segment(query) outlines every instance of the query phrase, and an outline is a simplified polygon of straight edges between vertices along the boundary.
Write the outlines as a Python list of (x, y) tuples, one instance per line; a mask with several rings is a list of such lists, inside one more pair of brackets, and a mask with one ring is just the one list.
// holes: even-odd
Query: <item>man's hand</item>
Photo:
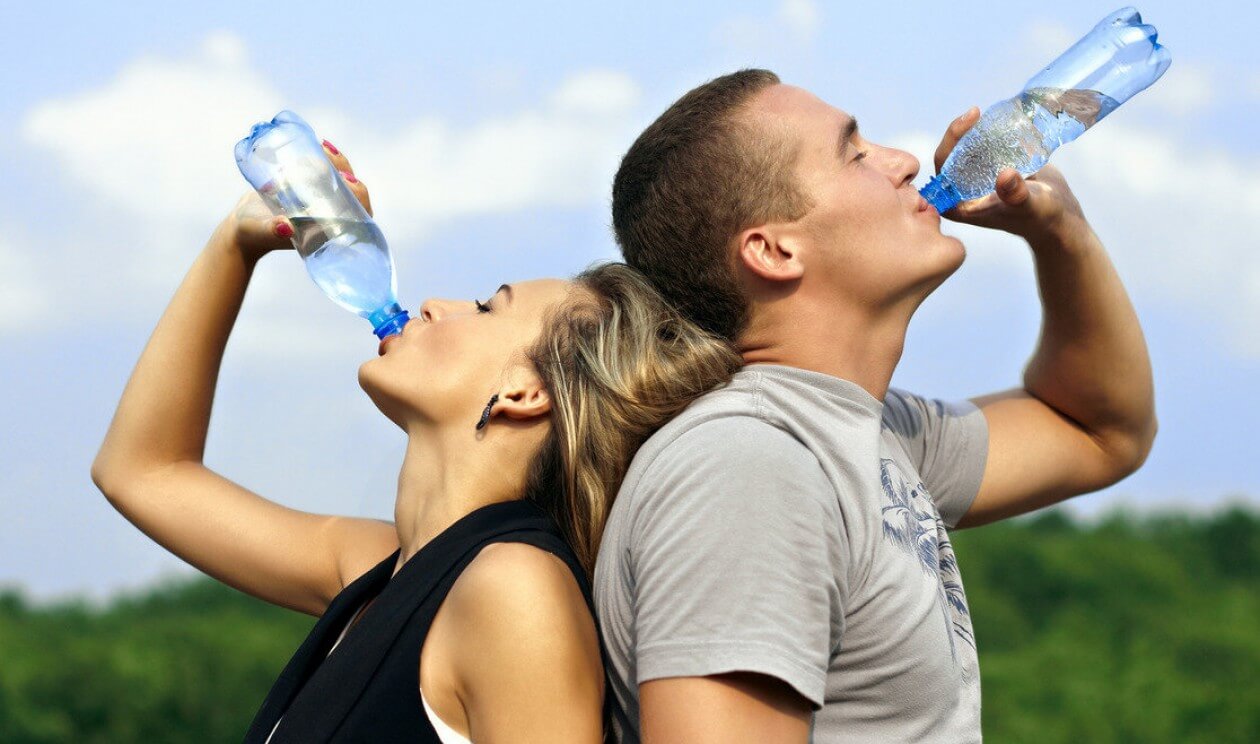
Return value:
[[(998, 174), (995, 193), (973, 200), (963, 202), (943, 215), (949, 219), (958, 222), (1002, 230), (1024, 238), (1032, 244), (1048, 240), (1062, 241), (1072, 233), (1087, 226), (1081, 207), (1060, 171), (1051, 165), (1047, 165), (1026, 180), (1013, 168), (1004, 169)], [(934, 155), (935, 170), (938, 174), (945, 161), (958, 142), (978, 121), (981, 113), (979, 108), (973, 107), (949, 125)]]
[[(980, 490), (959, 526), (972, 526), (1028, 512), (1114, 483), (1137, 469), (1149, 453), (1156, 431), (1153, 385), (1149, 356), (1137, 316), (1099, 238), (1094, 233), (1060, 171), (1048, 165), (1027, 180), (1010, 168), (998, 174), (996, 193), (960, 204), (944, 216), (954, 221), (1002, 230), (1025, 238), (1032, 249), (1044, 315), (1040, 341), (1026, 369), (1022, 387), (972, 399), (985, 415), (989, 430), (989, 452)], [(954, 146), (979, 119), (980, 110), (974, 107), (951, 124), (934, 155), (938, 173)]]

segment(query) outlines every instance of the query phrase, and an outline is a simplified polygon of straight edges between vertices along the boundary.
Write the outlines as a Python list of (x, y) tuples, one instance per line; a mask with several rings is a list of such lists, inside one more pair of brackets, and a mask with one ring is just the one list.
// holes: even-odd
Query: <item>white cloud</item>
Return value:
[[(1251, 175), (1260, 167), (1260, 160), (1198, 144), (1186, 144), (1167, 135), (1129, 124), (1117, 114), (1053, 156), (1053, 162), (1062, 169), (1133, 295), (1169, 304), (1207, 320), (1209, 326), (1221, 329), (1221, 343), (1243, 357), (1260, 358), (1260, 334), (1254, 329), (1255, 318), (1260, 317), (1260, 252), (1255, 251), (1254, 226), (1260, 222), (1260, 186)], [(1012, 274), (1027, 273), (1032, 265), (1013, 239), (995, 232), (947, 224), (946, 231), (960, 236), (969, 245), (969, 263)], [(931, 172), (931, 154), (939, 138), (922, 132), (900, 136), (895, 141), (922, 159), (924, 175)], [(973, 295), (958, 294), (955, 301), (970, 301)]]
[(1141, 94), (1146, 101), (1168, 113), (1180, 116), (1199, 114), (1214, 104), (1217, 97), (1213, 77), (1206, 68), (1190, 63), (1174, 63), (1147, 93)]
[[(366, 116), (311, 105), (301, 111), (321, 133), (334, 132), (373, 191), (374, 205), (391, 213), (391, 234), (413, 238), (442, 219), (541, 205), (566, 205), (602, 201), (628, 134), (627, 123), (641, 96), (637, 85), (627, 75), (598, 69), (569, 77), (538, 107), (468, 124), (433, 114), (384, 132)], [(40, 104), (26, 115), (21, 132), (29, 144), (48, 149), (72, 178), (95, 195), (151, 223), (167, 226), (171, 221), (207, 225), (225, 211), (243, 184), (231, 158), (232, 147), (252, 123), (288, 105), (284, 97), (250, 66), (243, 42), (230, 34), (208, 35), (194, 55), (182, 60), (146, 58), (134, 62), (103, 88)]]
[(375, 134), (348, 122), (347, 150), (373, 192), (377, 213), (391, 236), (406, 240), (420, 239), (434, 225), (453, 218), (546, 206), (572, 206), (605, 202), (619, 157), (634, 136), (634, 116), (641, 95), (638, 86), (626, 74), (596, 69), (570, 77), (535, 108), (463, 126), (434, 115), (417, 120), (388, 135)]
[[(389, 128), (371, 119), (370, 113), (290, 101), (250, 64), (246, 45), (235, 35), (213, 32), (189, 55), (179, 58), (142, 57), (127, 65), (104, 86), (36, 104), (22, 118), (20, 131), (27, 145), (46, 151), (66, 184), (88, 196), (79, 205), (99, 218), (99, 224), (79, 213), (81, 236), (61, 236), (58, 259), (79, 268), (68, 291), (117, 313), (110, 289), (94, 281), (107, 266), (137, 296), (166, 295), (212, 229), (247, 187), (233, 161), (232, 148), (253, 123), (289, 106), (298, 110), (320, 133), (344, 148), (370, 190), (378, 218), (393, 246), (416, 244), (436, 226), (449, 220), (536, 207), (604, 205), (620, 154), (633, 137), (641, 91), (629, 76), (612, 70), (591, 70), (570, 76), (530, 107), (468, 123), (436, 112)], [(296, 316), (291, 277), (261, 271), (250, 294), (259, 316), (280, 329)], [(242, 336), (241, 343), (275, 355), (287, 355), (306, 345), (290, 333), (266, 333), (262, 328)], [(0, 269), (16, 265), (13, 249), (0, 250)]]
[(605, 115), (621, 115), (631, 110), (638, 104), (640, 93), (637, 85), (626, 75), (615, 71), (603, 70), (595, 70), (568, 78), (551, 97), (553, 105), (558, 111), (580, 114)]
[(33, 253), (37, 244), (33, 242), (22, 241), (23, 245), (11, 243), (7, 236), (0, 235), (0, 276), (4, 277), (4, 289), (0, 293), (0, 331), (29, 331), (38, 320), (41, 328), (47, 323), (55, 323), (57, 319), (44, 317), (51, 308), (55, 284), (39, 270), (38, 255)]
[(741, 15), (727, 19), (718, 25), (715, 35), (718, 41), (736, 49), (756, 50), (767, 44), (775, 44), (786, 41), (806, 46), (811, 45), (816, 36), (820, 20), (818, 5), (812, 0), (781, 0), (774, 14), (766, 16)]
[(1019, 46), (1020, 50), (1035, 58), (1044, 58), (1047, 64), (1065, 51), (1085, 33), (1086, 29), (1074, 31), (1062, 23), (1053, 21), (1042, 21), (1029, 26), (1025, 32)]
[[(1139, 93), (1135, 100), (1142, 101), (1145, 106), (1178, 116), (1198, 114), (1214, 104), (1218, 98), (1214, 78), (1209, 69), (1200, 64), (1182, 59), (1174, 53), (1173, 63), (1148, 92)], [(1071, 28), (1059, 22), (1044, 21), (1028, 26), (1018, 43), (1018, 58), (1027, 61), (1039, 61), (1048, 65), (1066, 51), (1091, 29), (1085, 27)], [(1030, 66), (1028, 71), (1030, 77), (1036, 70)]]
[(811, 41), (816, 34), (819, 18), (818, 8), (812, 0), (783, 0), (778, 11), (778, 16), (787, 27), (793, 30), (797, 37), (802, 40)]
[(20, 129), (27, 144), (46, 149), (70, 178), (110, 206), (119, 207), (156, 225), (193, 222), (205, 225), (232, 205), (223, 203), (239, 192), (242, 181), (232, 159), (232, 147), (252, 122), (279, 109), (283, 99), (261, 76), (247, 66), (243, 43), (226, 33), (208, 35), (188, 59), (141, 58), (126, 66), (113, 80), (102, 88), (39, 104), (26, 114)]

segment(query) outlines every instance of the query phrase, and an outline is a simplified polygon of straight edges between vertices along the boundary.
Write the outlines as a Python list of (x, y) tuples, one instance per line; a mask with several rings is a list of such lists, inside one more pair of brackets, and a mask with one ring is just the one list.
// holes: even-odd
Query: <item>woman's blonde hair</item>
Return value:
[(743, 363), (730, 344), (682, 317), (640, 272), (622, 263), (604, 263), (582, 272), (574, 280), (576, 287), (570, 298), (550, 314), (536, 344), (526, 353), (548, 389), (552, 402), (552, 426), (530, 469), (526, 497), (541, 506), (557, 523), (590, 576), (593, 568), (607, 515), (636, 450), (648, 437), (700, 395), (728, 381)]

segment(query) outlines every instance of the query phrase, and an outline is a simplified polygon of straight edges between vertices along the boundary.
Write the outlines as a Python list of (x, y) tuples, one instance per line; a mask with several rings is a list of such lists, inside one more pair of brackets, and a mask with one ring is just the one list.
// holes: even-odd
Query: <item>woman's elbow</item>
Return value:
[(1112, 478), (1109, 479), (1113, 484), (1135, 473), (1146, 461), (1152, 451), (1158, 429), (1158, 423), (1153, 413), (1148, 421), (1141, 427), (1122, 437), (1116, 438), (1109, 449), (1111, 456)]

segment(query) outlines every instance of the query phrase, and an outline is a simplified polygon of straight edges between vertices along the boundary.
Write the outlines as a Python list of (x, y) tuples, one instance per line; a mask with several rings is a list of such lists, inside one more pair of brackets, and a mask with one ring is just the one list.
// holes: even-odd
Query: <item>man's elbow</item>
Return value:
[(112, 454), (108, 449), (103, 447), (91, 465), (90, 475), (93, 483), (114, 507), (121, 509), (126, 501), (134, 498), (134, 494), (141, 485), (141, 482), (160, 469), (158, 465), (146, 462), (138, 463), (133, 459)]
[(118, 478), (116, 474), (116, 469), (102, 450), (93, 461), (90, 471), (90, 476), (95, 486), (109, 499), (112, 492), (117, 491)]

